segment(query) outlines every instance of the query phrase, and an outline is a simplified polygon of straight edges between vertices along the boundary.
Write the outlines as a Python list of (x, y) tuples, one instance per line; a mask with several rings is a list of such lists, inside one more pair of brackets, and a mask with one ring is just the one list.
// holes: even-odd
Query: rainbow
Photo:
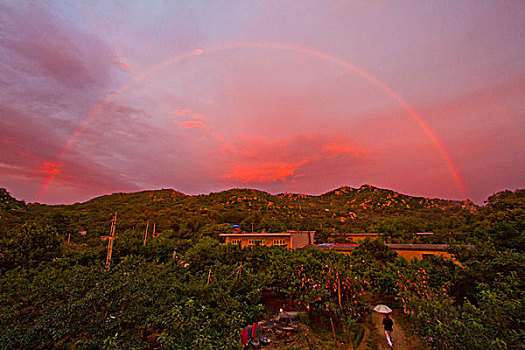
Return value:
[[(446, 148), (432, 129), (419, 113), (399, 94), (382, 81), (368, 72), (349, 62), (341, 58), (316, 50), (307, 47), (303, 47), (285, 43), (271, 42), (239, 42), (212, 46), (205, 48), (188, 51), (165, 60), (137, 75), (132, 79), (107, 96), (100, 104), (95, 107), (79, 125), (75, 130), (59, 154), (54, 163), (61, 164), (64, 156), (85, 129), (91, 120), (99, 114), (119, 96), (124, 93), (138, 83), (146, 79), (155, 73), (171, 65), (176, 64), (196, 56), (218, 52), (226, 50), (248, 48), (259, 48), (276, 49), (286, 51), (290, 51), (321, 58), (338, 65), (357, 74), (366, 80), (379, 88), (399, 103), (419, 125), (432, 141), (447, 164), (451, 174), (461, 193), (466, 199), (468, 196), (467, 191), (459, 171)], [(51, 171), (44, 180), (39, 196), (39, 201), (44, 196), (51, 181), (56, 173)]]

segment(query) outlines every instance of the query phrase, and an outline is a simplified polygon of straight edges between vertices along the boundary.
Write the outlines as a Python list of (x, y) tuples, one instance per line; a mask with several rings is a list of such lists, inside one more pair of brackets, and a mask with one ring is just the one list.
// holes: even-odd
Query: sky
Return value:
[(367, 184), (415, 196), (460, 200), (469, 199), (480, 205), (495, 192), (525, 188), (525, 1), (442, 1), (336, 0), (128, 1), (20, 1), (0, 0), (0, 185), (18, 199), (49, 204), (71, 204), (109, 193), (171, 188), (187, 194), (204, 194), (232, 188), (254, 188), (274, 194), (288, 192), (318, 195), (342, 186), (358, 187)]

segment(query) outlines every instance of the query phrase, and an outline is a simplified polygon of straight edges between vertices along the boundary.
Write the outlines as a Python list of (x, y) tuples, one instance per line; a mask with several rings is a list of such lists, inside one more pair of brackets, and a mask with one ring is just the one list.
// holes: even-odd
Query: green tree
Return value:
[(2, 270), (13, 268), (18, 266), (35, 267), (42, 263), (51, 261), (55, 258), (62, 256), (64, 249), (64, 239), (58, 234), (54, 228), (49, 226), (43, 227), (32, 224), (25, 224), (11, 236), (3, 238), (0, 242), (2, 249), (2, 253), (0, 266)]

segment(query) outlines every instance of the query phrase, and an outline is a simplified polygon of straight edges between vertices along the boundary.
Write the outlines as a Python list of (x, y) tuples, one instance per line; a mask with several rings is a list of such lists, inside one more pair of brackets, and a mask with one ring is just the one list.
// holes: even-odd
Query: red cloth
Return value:
[(251, 338), (252, 337), (253, 338), (255, 338), (257, 326), (258, 326), (258, 323), (253, 323), (252, 330)]
[(242, 329), (241, 331), (242, 341), (242, 345), (245, 345), (248, 341), (248, 330), (246, 329)]

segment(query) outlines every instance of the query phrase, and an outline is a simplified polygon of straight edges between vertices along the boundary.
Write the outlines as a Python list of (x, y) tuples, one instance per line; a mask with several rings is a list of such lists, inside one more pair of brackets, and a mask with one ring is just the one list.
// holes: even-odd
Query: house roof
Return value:
[(233, 233), (229, 234), (221, 234), (218, 236), (223, 237), (289, 237), (294, 233)]
[(276, 233), (237, 233), (221, 234), (218, 236), (223, 237), (289, 237), (293, 235), (298, 235), (315, 234), (315, 231), (293, 231), (289, 230), (291, 231)]
[(444, 251), (450, 246), (447, 244), (385, 244), (392, 249), (397, 250), (419, 250), (440, 251)]
[[(450, 246), (446, 244), (385, 244), (390, 248), (396, 250), (415, 250), (438, 251), (444, 251)], [(314, 247), (326, 250), (351, 251), (355, 250), (358, 246), (357, 244), (331, 244), (329, 245), (321, 244)]]
[(359, 245), (347, 244), (341, 244), (337, 245), (333, 244), (327, 245), (319, 244), (321, 245), (316, 245), (313, 247), (325, 250), (329, 250), (346, 251), (351, 251), (355, 250), (358, 246)]
[(374, 237), (379, 235), (379, 233), (332, 233), (329, 235), (334, 236), (361, 236)]

